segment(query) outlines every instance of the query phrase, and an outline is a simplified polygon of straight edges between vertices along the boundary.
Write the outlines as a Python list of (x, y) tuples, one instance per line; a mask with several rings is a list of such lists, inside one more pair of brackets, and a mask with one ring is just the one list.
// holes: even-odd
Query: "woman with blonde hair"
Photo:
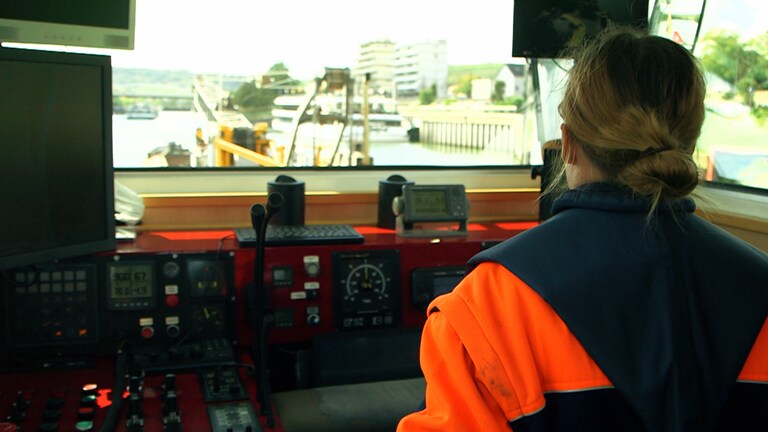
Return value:
[(697, 216), (690, 194), (697, 185), (698, 173), (692, 157), (704, 118), (705, 82), (696, 59), (677, 43), (629, 28), (609, 29), (576, 53), (560, 109), (562, 154), (568, 190), (555, 200), (552, 217), (542, 224), (481, 253), (469, 260), (467, 276), (452, 292), (433, 300), (422, 336), (421, 363), (427, 384), (424, 408), (401, 419), (399, 432), (416, 431), (735, 431), (766, 430), (768, 422), (768, 255)]

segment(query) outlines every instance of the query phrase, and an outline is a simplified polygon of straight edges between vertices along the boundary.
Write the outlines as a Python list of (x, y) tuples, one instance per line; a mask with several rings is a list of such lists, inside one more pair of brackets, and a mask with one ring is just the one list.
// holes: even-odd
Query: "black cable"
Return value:
[(120, 414), (123, 403), (123, 391), (125, 387), (125, 372), (128, 358), (125, 339), (118, 346), (115, 369), (115, 379), (111, 394), (112, 402), (99, 431), (102, 432), (111, 432), (116, 430), (115, 425), (116, 421)]
[(267, 351), (267, 333), (269, 324), (273, 319), (267, 312), (269, 308), (269, 294), (264, 282), (264, 271), (265, 263), (264, 259), (267, 227), (272, 217), (280, 210), (284, 198), (279, 192), (273, 192), (268, 195), (266, 208), (260, 205), (254, 205), (251, 209), (252, 224), (257, 231), (256, 254), (254, 273), (254, 291), (253, 302), (255, 350), (254, 361), (259, 362), (257, 385), (258, 398), (261, 406), (261, 413), (267, 417), (267, 427), (274, 427), (275, 419), (271, 401), (271, 392), (269, 378)]

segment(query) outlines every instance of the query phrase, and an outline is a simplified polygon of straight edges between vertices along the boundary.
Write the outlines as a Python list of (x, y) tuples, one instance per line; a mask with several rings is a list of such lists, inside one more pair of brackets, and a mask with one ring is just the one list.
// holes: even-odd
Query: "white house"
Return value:
[(527, 72), (528, 68), (527, 64), (521, 62), (505, 64), (496, 75), (495, 81), (501, 81), (505, 83), (505, 89), (504, 98), (515, 96), (525, 96), (526, 82)]

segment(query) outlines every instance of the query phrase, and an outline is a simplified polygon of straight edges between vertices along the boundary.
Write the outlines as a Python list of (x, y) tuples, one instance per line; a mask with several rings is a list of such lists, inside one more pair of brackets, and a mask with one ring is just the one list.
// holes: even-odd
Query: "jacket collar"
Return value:
[[(553, 204), (553, 215), (570, 208), (577, 208), (623, 212), (648, 212), (651, 208), (652, 202), (649, 198), (633, 192), (629, 187), (617, 183), (605, 182), (599, 182), (585, 184), (573, 189), (568, 190), (555, 200)], [(662, 201), (656, 211), (665, 212), (669, 211), (677, 213), (691, 213), (696, 210), (695, 202), (690, 198), (686, 197), (681, 199)]]

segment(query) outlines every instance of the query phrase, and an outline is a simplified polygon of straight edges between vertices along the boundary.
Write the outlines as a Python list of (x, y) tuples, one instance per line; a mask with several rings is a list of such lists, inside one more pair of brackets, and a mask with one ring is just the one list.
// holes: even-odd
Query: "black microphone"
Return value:
[(266, 207), (256, 204), (251, 207), (251, 214), (252, 224), (256, 233), (256, 256), (254, 274), (255, 293), (254, 298), (254, 343), (255, 359), (258, 363), (257, 376), (257, 391), (262, 413), (267, 416), (267, 427), (274, 427), (275, 419), (271, 404), (271, 387), (268, 367), (267, 348), (267, 335), (269, 324), (274, 318), (268, 314), (270, 300), (268, 290), (264, 283), (266, 233), (269, 222), (273, 215), (279, 212), (283, 202), (283, 196), (278, 192), (273, 192), (268, 195)]
[(265, 207), (261, 204), (253, 204), (250, 209), (251, 223), (257, 237), (259, 233), (263, 224), (266, 213)]

